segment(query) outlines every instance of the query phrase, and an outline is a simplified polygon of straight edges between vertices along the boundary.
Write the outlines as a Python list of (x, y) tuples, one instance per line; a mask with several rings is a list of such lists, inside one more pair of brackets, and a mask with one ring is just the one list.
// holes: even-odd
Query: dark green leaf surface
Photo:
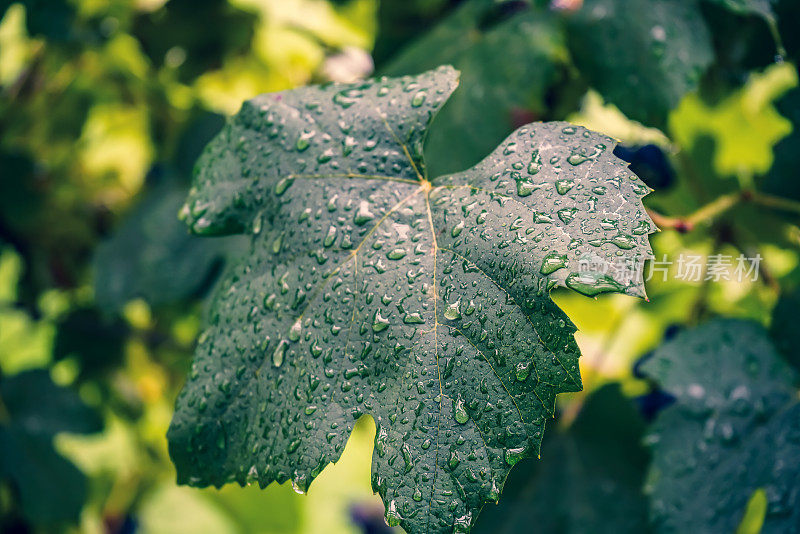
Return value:
[(649, 457), (641, 442), (645, 425), (632, 403), (620, 393), (618, 385), (608, 385), (593, 393), (587, 400), (579, 415), (566, 432), (556, 434), (549, 432), (544, 441), (541, 460), (527, 459), (510, 475), (501, 503), (496, 507), (487, 505), (478, 520), (475, 531), (490, 533), (515, 533), (530, 532), (533, 524), (538, 534), (619, 533), (641, 534), (648, 531), (647, 502), (641, 491)]
[(102, 422), (94, 411), (87, 407), (74, 392), (53, 383), (47, 371), (41, 370), (32, 370), (4, 378), (1, 383), (0, 395), (9, 417), (13, 424), (29, 434), (44, 437), (49, 437), (59, 432), (82, 433), (91, 433), (99, 431), (102, 427)]
[(800, 88), (795, 88), (782, 97), (777, 105), (780, 112), (792, 122), (793, 129), (792, 133), (777, 144), (774, 150), (774, 162), (765, 180), (763, 189), (767, 192), (800, 201), (800, 179), (798, 179), (798, 170), (800, 166)]
[(800, 289), (795, 288), (791, 291), (783, 291), (773, 311), (770, 332), (777, 347), (787, 359), (796, 369), (800, 370), (800, 330), (797, 326), (800, 315)]
[(570, 17), (568, 26), (569, 46), (576, 65), (592, 86), (630, 118), (646, 124), (661, 127), (665, 126), (667, 113), (673, 109), (684, 95), (697, 87), (701, 75), (711, 63), (713, 56), (708, 30), (694, 0), (586, 0), (578, 11)]
[(63, 522), (77, 522), (87, 497), (86, 478), (78, 468), (57, 453), (48, 439), (28, 434), (17, 427), (6, 428), (0, 425), (0, 477), (12, 480), (17, 493), (22, 511), (26, 518), (34, 524), (45, 525)]
[(677, 397), (677, 402), (659, 415), (648, 439), (654, 451), (648, 489), (651, 497), (651, 517), (658, 532), (734, 532), (741, 521), (749, 498), (759, 487), (765, 490), (768, 503), (763, 533), (796, 533), (800, 520), (800, 495), (797, 491), (797, 482), (800, 478), (800, 409), (793, 386), (794, 374), (773, 347), (763, 328), (756, 323), (734, 320), (717, 320), (697, 329), (680, 334), (672, 341), (658, 349), (644, 370), (656, 379), (664, 389)]
[(80, 369), (78, 377), (80, 380), (102, 376), (123, 363), (126, 337), (129, 333), (129, 327), (123, 320), (117, 317), (112, 318), (105, 317), (98, 310), (91, 308), (80, 308), (73, 311), (58, 321), (53, 347), (53, 356), (56, 361), (74, 357)]
[(199, 485), (291, 480), (303, 492), (327, 464), (338, 459), (355, 420), (368, 413), (377, 423), (372, 485), (385, 501), (387, 519), (411, 532), (468, 530), (484, 502), (497, 500), (511, 466), (539, 451), (545, 419), (553, 415), (556, 393), (581, 389), (573, 325), (549, 298), (549, 288), (562, 283), (591, 296), (605, 290), (642, 294), (641, 276), (616, 280), (604, 270), (620, 257), (639, 264), (651, 254), (647, 234), (654, 229), (639, 200), (648, 190), (612, 153), (614, 140), (564, 123), (535, 123), (517, 130), (480, 164), (465, 172), (428, 181), (422, 156), (423, 138), (433, 115), (457, 85), (457, 72), (445, 66), (415, 77), (385, 78), (349, 85), (326, 85), (263, 95), (247, 102), (204, 153), (184, 214), (195, 233), (251, 233), (251, 252), (235, 265), (216, 293), (209, 326), (200, 339), (190, 377), (180, 397), (169, 433), (170, 449), (181, 482)]
[[(68, 40), (72, 33), (72, 24), (76, 14), (75, 9), (71, 3), (60, 0), (24, 0), (20, 2), (25, 8), (26, 29), (31, 36), (43, 36), (53, 42), (63, 42)], [(17, 3), (12, 0), (0, 0), (0, 19), (12, 4)]]
[(222, 243), (200, 239), (188, 233), (176, 216), (185, 198), (185, 189), (173, 186), (159, 186), (137, 206), (111, 238), (98, 246), (94, 261), (95, 274), (94, 278), (95, 296), (98, 306), (107, 311), (117, 311), (129, 301), (135, 298), (143, 298), (151, 305), (173, 302), (190, 297), (204, 287), (213, 273), (215, 266), (222, 261), (223, 252)]
[(775, 0), (706, 0), (718, 4), (736, 13), (743, 14), (754, 14), (762, 17), (767, 20), (774, 20), (775, 15), (772, 6)]
[(450, 16), (419, 40), (407, 48), (384, 69), (383, 74), (394, 75), (423, 71), (449, 62), (461, 71), (463, 89), (454, 94), (437, 118), (437, 127), (433, 129), (426, 145), (431, 169), (434, 174), (456, 171), (475, 164), (515, 128), (516, 112), (529, 115), (543, 112), (545, 93), (556, 77), (557, 56), (563, 55), (563, 37), (554, 16), (542, 10), (530, 8), (487, 27), (483, 23), (498, 7), (497, 3), (485, 0), (471, 0), (463, 4)]
[(59, 432), (92, 433), (102, 429), (102, 422), (94, 411), (85, 406), (73, 392), (54, 384), (45, 370), (33, 370), (6, 377), (0, 381), (0, 478), (11, 480), (18, 495), (23, 513), (35, 525), (45, 525), (66, 521), (77, 521), (86, 498), (86, 484), (84, 475), (72, 464), (57, 453), (52, 446), (52, 437)]

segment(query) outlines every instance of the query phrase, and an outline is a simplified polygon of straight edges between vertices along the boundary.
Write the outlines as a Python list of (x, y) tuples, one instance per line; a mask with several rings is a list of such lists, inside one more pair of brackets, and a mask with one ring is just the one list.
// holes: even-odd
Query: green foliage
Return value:
[(665, 124), (668, 112), (674, 108), (685, 94), (696, 88), (702, 74), (713, 59), (708, 31), (693, 0), (585, 0), (583, 8), (569, 18), (570, 46), (576, 65), (587, 78), (590, 84), (631, 119), (661, 127)]
[(54, 525), (66, 521), (75, 521), (81, 512), (87, 493), (85, 477), (76, 467), (53, 449), (53, 436), (59, 432), (82, 433), (95, 433), (103, 427), (97, 415), (83, 404), (74, 392), (54, 384), (45, 370), (31, 370), (0, 379), (0, 478), (10, 480), (19, 496), (22, 513), (29, 519), (38, 523)]
[(484, 0), (467, 1), (431, 31), (404, 50), (381, 71), (385, 74), (396, 76), (434, 68), (441, 64), (451, 64), (462, 71), (462, 90), (455, 93), (442, 110), (426, 144), (431, 172), (436, 175), (462, 170), (476, 163), (493, 149), (514, 128), (530, 121), (527, 117), (541, 115), (545, 107), (545, 94), (557, 77), (557, 60), (563, 45), (555, 16), (539, 9), (530, 9), (506, 19), (492, 20), (491, 15), (498, 6)]
[(653, 463), (646, 490), (651, 496), (651, 516), (657, 532), (718, 531), (734, 532), (742, 519), (752, 493), (763, 488), (767, 495), (767, 507), (762, 532), (788, 532), (800, 521), (796, 480), (800, 477), (800, 404), (796, 402), (795, 375), (777, 353), (761, 325), (737, 320), (718, 320), (682, 334), (658, 349), (644, 368), (663, 388), (677, 398), (676, 403), (662, 412), (652, 427), (648, 441), (653, 449)]
[[(166, 62), (178, 63), (176, 74), (181, 81), (190, 81), (205, 72), (220, 65), (227, 54), (240, 54), (246, 50), (252, 40), (257, 20), (254, 14), (235, 9), (226, 0), (172, 0), (155, 12), (138, 15), (133, 23), (132, 32), (140, 41), (145, 52), (155, 66), (162, 66)], [(203, 27), (205, 31), (198, 31), (198, 27)]]
[(773, 311), (771, 330), (771, 334), (775, 342), (776, 346), (793, 365), (800, 370), (800, 353), (798, 353), (797, 348), (800, 344), (800, 331), (796, 327), (797, 310), (800, 310), (800, 290), (795, 289), (782, 294)]
[[(546, 418), (553, 415), (556, 393), (581, 389), (573, 325), (548, 297), (557, 283), (589, 295), (612, 291), (642, 294), (641, 278), (622, 282), (605, 273), (620, 250), (636, 265), (651, 255), (647, 235), (655, 230), (638, 201), (649, 190), (612, 154), (613, 140), (564, 123), (535, 123), (519, 129), (473, 169), (428, 181), (421, 149), (429, 122), (456, 86), (457, 71), (443, 67), (415, 77), (383, 78), (353, 84), (310, 87), (260, 97), (249, 101), (202, 155), (184, 215), (194, 232), (206, 234), (252, 232), (251, 252), (234, 266), (215, 296), (210, 327), (201, 338), (190, 379), (180, 397), (168, 439), (180, 481), (197, 485), (291, 480), (302, 492), (329, 462), (337, 461), (355, 420), (368, 413), (377, 421), (372, 485), (385, 501), (387, 520), (411, 532), (468, 530), (484, 502), (497, 500), (509, 469), (520, 459), (538, 452)], [(594, 271), (579, 268), (585, 258), (595, 259)]]

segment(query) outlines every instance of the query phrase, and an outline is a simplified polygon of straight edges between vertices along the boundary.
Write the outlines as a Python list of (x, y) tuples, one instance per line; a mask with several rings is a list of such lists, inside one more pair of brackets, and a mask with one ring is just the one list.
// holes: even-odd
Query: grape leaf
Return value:
[(542, 443), (542, 460), (527, 459), (510, 475), (504, 491), (503, 500), (498, 506), (484, 508), (474, 532), (501, 533), (530, 532), (530, 525), (535, 525), (538, 534), (594, 533), (648, 533), (647, 502), (641, 491), (649, 457), (641, 442), (645, 428), (643, 420), (630, 401), (621, 394), (618, 384), (605, 386), (592, 393), (583, 406), (579, 415), (565, 432), (557, 433), (549, 432)]
[(702, 74), (712, 61), (713, 56), (709, 33), (695, 2), (691, 0), (587, 0), (568, 20), (568, 43), (575, 63), (587, 80), (610, 102), (632, 119), (661, 128), (665, 126), (667, 113), (674, 108), (683, 96), (696, 88)]
[(800, 478), (800, 409), (793, 386), (794, 373), (778, 354), (761, 326), (752, 322), (737, 320), (717, 320), (696, 329), (684, 332), (655, 351), (653, 358), (644, 365), (644, 371), (655, 378), (663, 388), (677, 398), (677, 402), (661, 412), (654, 423), (648, 441), (652, 444), (653, 458), (647, 491), (651, 498), (651, 517), (657, 532), (734, 532), (742, 520), (748, 500), (755, 490), (764, 489), (769, 500), (762, 533), (789, 532), (800, 523), (800, 495), (797, 491), (797, 482)]
[(53, 383), (46, 370), (31, 370), (0, 379), (0, 478), (11, 479), (19, 497), (22, 512), (28, 520), (37, 525), (78, 520), (87, 493), (85, 477), (75, 466), (56, 452), (52, 444), (52, 437), (59, 432), (92, 433), (102, 429), (102, 422), (95, 412), (84, 405), (74, 393)]
[(428, 163), (433, 175), (459, 170), (477, 163), (480, 158), (495, 147), (517, 126), (515, 114), (541, 114), (545, 109), (545, 94), (556, 78), (558, 57), (563, 54), (564, 40), (555, 16), (540, 9), (528, 8), (491, 24), (489, 20), (494, 11), (506, 5), (486, 0), (472, 0), (465, 3), (428, 33), (405, 49), (383, 69), (382, 74), (393, 75), (423, 71), (449, 62), (461, 71), (465, 90), (456, 92), (437, 117), (437, 128), (433, 129), (426, 144), (431, 154)]
[(608, 290), (642, 295), (641, 272), (627, 279), (609, 268), (622, 258), (639, 266), (651, 253), (647, 233), (654, 229), (639, 200), (649, 190), (614, 156), (612, 139), (565, 123), (535, 123), (517, 130), (480, 164), (464, 172), (428, 180), (422, 155), (423, 139), (435, 112), (456, 87), (458, 73), (448, 66), (413, 77), (383, 78), (350, 85), (328, 84), (264, 95), (248, 101), (203, 153), (183, 216), (197, 234), (252, 233), (251, 252), (232, 268), (214, 296), (209, 328), (201, 335), (189, 379), (180, 395), (168, 436), (180, 483), (199, 485), (290, 480), (302, 492), (328, 463), (337, 460), (356, 419), (369, 413), (377, 424), (372, 485), (385, 501), (388, 521), (410, 532), (468, 530), (483, 503), (497, 500), (509, 469), (521, 458), (538, 454), (545, 419), (553, 414), (556, 393), (581, 389), (573, 324), (549, 298), (549, 289), (561, 283), (591, 296)]

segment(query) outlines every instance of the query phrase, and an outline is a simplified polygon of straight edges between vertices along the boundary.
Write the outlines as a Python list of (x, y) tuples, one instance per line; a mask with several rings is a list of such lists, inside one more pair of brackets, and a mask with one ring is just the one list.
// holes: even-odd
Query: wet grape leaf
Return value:
[(651, 499), (651, 518), (657, 532), (734, 532), (742, 520), (748, 500), (757, 489), (764, 488), (768, 501), (763, 533), (789, 532), (800, 523), (800, 495), (797, 491), (797, 482), (800, 478), (800, 409), (793, 384), (796, 376), (774, 347), (762, 326), (748, 321), (720, 319), (681, 334), (655, 351), (653, 358), (644, 365), (645, 372), (656, 379), (662, 388), (676, 397), (676, 403), (661, 412), (654, 423), (647, 441), (652, 445), (653, 459), (647, 490)]
[(592, 86), (630, 118), (645, 124), (663, 128), (666, 122), (667, 113), (674, 108), (683, 96), (696, 88), (702, 74), (712, 62), (713, 56), (709, 33), (695, 1), (691, 0), (586, 0), (581, 8), (568, 18), (568, 44), (575, 63)]
[(328, 463), (338, 459), (356, 419), (371, 414), (377, 425), (372, 484), (385, 502), (387, 519), (410, 532), (468, 530), (484, 502), (497, 500), (509, 469), (523, 457), (537, 456), (546, 418), (553, 416), (556, 393), (581, 389), (573, 324), (549, 297), (549, 289), (560, 283), (591, 296), (608, 290), (642, 295), (641, 273), (629, 277), (608, 267), (622, 258), (638, 266), (651, 254), (647, 234), (655, 229), (639, 201), (649, 190), (612, 153), (614, 140), (566, 123), (535, 123), (518, 129), (481, 163), (466, 171), (429, 180), (422, 155), (423, 140), (431, 119), (457, 85), (458, 73), (448, 66), (416, 76), (371, 80), (351, 85), (312, 86), (258, 97), (247, 102), (204, 152), (183, 215), (196, 234), (251, 233), (251, 248), (217, 288), (207, 330), (201, 335), (189, 379), (180, 395), (168, 438), (180, 482), (199, 485), (290, 480), (302, 492)]
[(54, 451), (52, 437), (59, 432), (86, 434), (100, 431), (102, 422), (95, 412), (83, 404), (75, 393), (53, 383), (47, 371), (33, 370), (0, 379), (0, 478), (11, 480), (23, 513), (28, 520), (37, 525), (48, 525), (65, 521), (74, 522), (78, 520), (87, 492), (85, 476), (70, 462)]
[(540, 115), (546, 110), (545, 94), (557, 77), (558, 57), (563, 56), (564, 38), (554, 15), (542, 9), (516, 7), (521, 11), (506, 14), (499, 10), (506, 5), (527, 5), (521, 1), (500, 3), (484, 0), (472, 0), (464, 3), (453, 13), (420, 39), (408, 46), (382, 70), (382, 74), (395, 75), (424, 71), (444, 63), (452, 64), (461, 71), (463, 90), (456, 92), (437, 117), (437, 124), (426, 143), (429, 167), (434, 175), (463, 169), (476, 163), (519, 125), (532, 119), (519, 121), (517, 115), (528, 116)]
[(641, 442), (645, 429), (644, 422), (632, 403), (622, 395), (616, 383), (597, 390), (587, 399), (579, 415), (565, 432), (549, 431), (542, 446), (541, 460), (527, 459), (510, 474), (500, 505), (485, 507), (476, 525), (475, 532), (512, 534), (530, 531), (532, 525), (536, 525), (536, 532), (541, 534), (600, 533), (625, 533), (640, 534), (648, 531), (647, 502), (641, 491), (649, 459), (648, 454)]

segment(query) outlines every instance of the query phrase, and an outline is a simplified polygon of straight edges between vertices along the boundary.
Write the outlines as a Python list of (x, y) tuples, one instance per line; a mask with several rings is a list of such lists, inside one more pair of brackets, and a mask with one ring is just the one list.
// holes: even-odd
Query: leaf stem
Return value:
[(755, 191), (751, 191), (743, 193), (743, 197), (748, 197), (747, 200), (759, 205), (779, 210), (792, 212), (800, 214), (800, 202), (786, 198)]
[(740, 204), (749, 203), (768, 208), (800, 214), (800, 202), (790, 199), (764, 193), (753, 190), (746, 190), (738, 192), (730, 193), (719, 197), (690, 214), (684, 217), (671, 217), (660, 213), (650, 208), (646, 209), (653, 221), (659, 228), (676, 230), (680, 233), (687, 233), (695, 229), (699, 225), (712, 222), (721, 215)]

